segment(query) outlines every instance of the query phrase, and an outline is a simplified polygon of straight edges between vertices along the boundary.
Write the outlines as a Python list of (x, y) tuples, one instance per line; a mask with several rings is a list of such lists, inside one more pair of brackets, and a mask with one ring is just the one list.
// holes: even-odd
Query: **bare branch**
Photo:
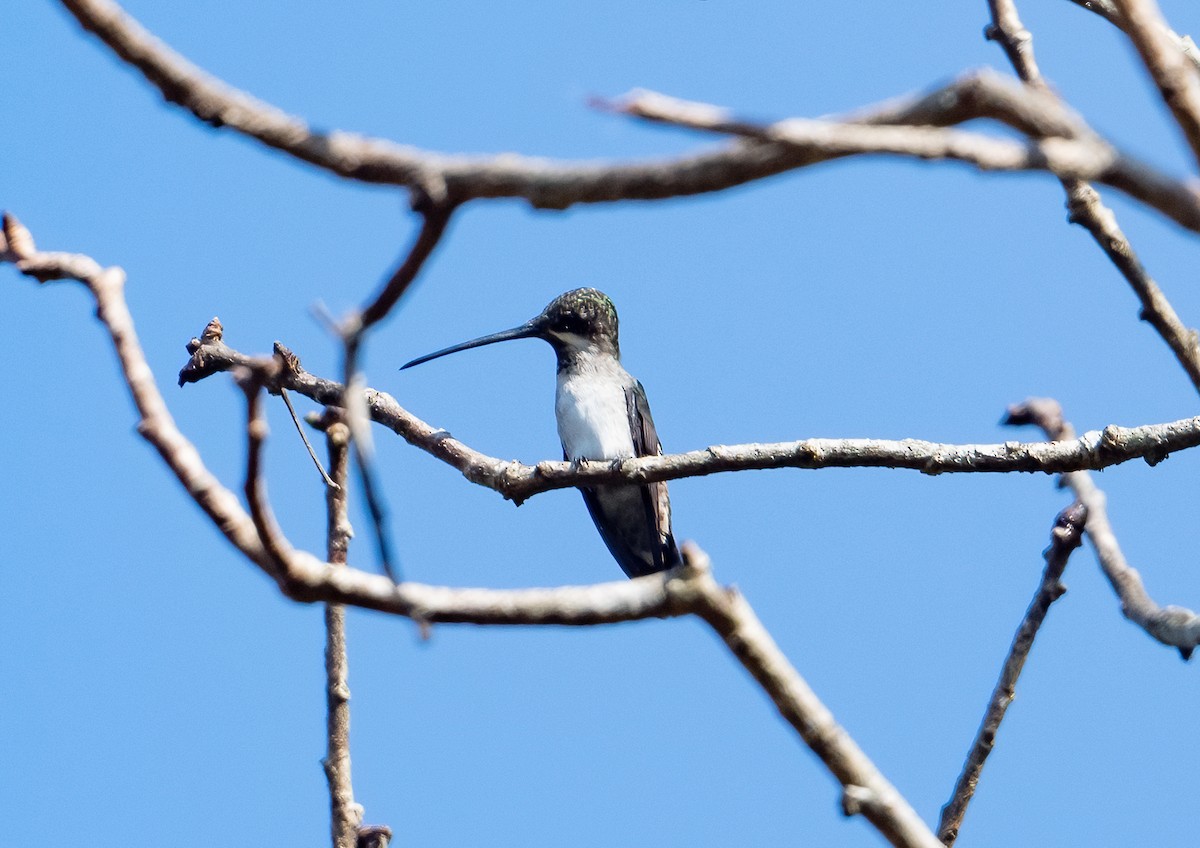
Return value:
[(414, 243), (399, 266), (373, 300), (358, 315), (350, 332), (357, 336), (384, 318), (407, 291), (442, 238), (456, 207), (452, 205), (425, 199), (418, 204), (422, 215), (422, 225)]
[[(783, 144), (818, 162), (854, 155), (888, 154), (921, 159), (959, 161), (985, 171), (1046, 171), (1062, 179), (1086, 179), (1110, 185), (1170, 217), (1184, 227), (1200, 233), (1200, 194), (1193, 188), (1112, 147), (1080, 123), (1076, 133), (1021, 141), (944, 128), (936, 113), (928, 118), (929, 126), (896, 126), (867, 123), (860, 114), (860, 123), (790, 119), (771, 124), (758, 124), (734, 118), (724, 110), (707, 104), (685, 101), (652, 92), (638, 91), (622, 99), (619, 110), (644, 119), (718, 134), (731, 134), (765, 144)], [(1069, 114), (1060, 105), (1057, 123), (1067, 120)], [(1039, 97), (1039, 106), (1044, 109), (1054, 98)], [(937, 102), (928, 96), (917, 101), (924, 104)], [(962, 114), (959, 104), (952, 101), (957, 116)]]
[[(188, 491), (236, 546), (273, 577), (288, 596), (301, 601), (351, 604), (406, 616), (423, 624), (444, 621), (483, 624), (556, 624), (589, 625), (654, 617), (699, 616), (708, 623), (761, 686), (779, 710), (842, 785), (845, 812), (865, 815), (894, 846), (933, 848), (941, 843), (853, 741), (787, 660), (739, 593), (719, 587), (710, 573), (707, 556), (693, 545), (685, 546), (685, 563), (667, 572), (622, 582), (582, 587), (502, 591), (401, 584), (339, 564), (344, 532), (331, 530), (329, 563), (290, 546), (279, 531), (267, 505), (262, 475), (262, 452), (267, 430), (260, 411), (262, 386), (295, 377), (302, 371), (293, 355), (255, 361), (244, 357), (237, 376), (247, 395), (247, 451), (245, 492), (251, 516), (243, 512), (236, 499), (211, 476), (165, 412), (124, 303), (119, 269), (96, 269), (97, 275), (82, 279), (98, 300), (98, 315), (108, 328), (120, 357), (122, 369), (143, 418), (141, 432), (156, 447)], [(17, 263), (19, 270), (29, 261), (40, 271), (61, 276), (66, 270), (95, 266), (88, 258), (36, 254)], [(222, 343), (219, 321), (206, 327), (205, 340), (193, 340), (193, 355)], [(387, 829), (359, 829), (358, 844), (379, 844)], [(327, 489), (331, 497), (344, 497), (345, 485)], [(344, 456), (334, 467), (344, 476)], [(331, 524), (341, 528), (344, 511)]]
[[(1119, 225), (1113, 212), (1102, 203), (1099, 195), (1091, 185), (1080, 179), (1063, 179), (1062, 184), (1066, 193), (1070, 221), (1085, 228), (1121, 273), (1142, 304), (1140, 317), (1152, 325), (1168, 345), (1196, 388), (1200, 391), (1200, 343), (1195, 332), (1184, 325), (1165, 296), (1146, 270)], [(1032, 37), (1021, 22), (1013, 0), (989, 0), (993, 23), (987, 29), (987, 36), (1001, 45), (1021, 80), (1032, 90), (1058, 100), (1057, 96), (1044, 81), (1037, 67), (1032, 45)]]
[[(1086, 532), (1095, 547), (1101, 567), (1121, 602), (1122, 614), (1158, 641), (1177, 648), (1184, 659), (1189, 659), (1195, 647), (1200, 644), (1200, 617), (1190, 609), (1176, 606), (1159, 607), (1149, 596), (1137, 570), (1131, 567), (1125, 559), (1107, 517), (1106, 496), (1094, 483), (1086, 470), (1063, 474), (1062, 479), (1088, 511)], [(1015, 426), (1029, 424), (1037, 426), (1052, 438), (1071, 439), (1074, 429), (1064, 420), (1059, 405), (1051, 399), (1030, 399), (1019, 405), (1011, 406), (1005, 423)]]
[(266, 556), (265, 571), (284, 587), (288, 584), (288, 563), (293, 553), (293, 548), (284, 536), (273, 516), (266, 494), (266, 487), (262, 471), (262, 453), (268, 433), (267, 423), (261, 412), (261, 395), (268, 366), (264, 363), (259, 370), (239, 367), (234, 376), (246, 395), (246, 422), (247, 444), (246, 463), (243, 489), (251, 518)]
[[(325, 652), (327, 718), (327, 752), (323, 764), (330, 792), (332, 841), (333, 848), (355, 848), (364, 810), (354, 800), (349, 742), (350, 718), (348, 672), (344, 606), (336, 604), (325, 604), (326, 645)], [(330, 468), (336, 484), (326, 490), (327, 516), (327, 540), (326, 559), (333, 566), (346, 566), (349, 541), (352, 535), (347, 506), (347, 482), (349, 463), (349, 428), (331, 414), (322, 423), (326, 438)]]
[(685, 591), (691, 592), (695, 613), (708, 622), (746, 669), (756, 679), (784, 717), (843, 786), (843, 808), (847, 815), (862, 814), (895, 846), (941, 846), (940, 842), (894, 787), (884, 777), (850, 737), (782, 653), (742, 595), (734, 589), (723, 589), (712, 579), (707, 556), (692, 543), (684, 544)]
[(1112, 0), (1070, 0), (1075, 4), (1100, 16), (1119, 28), (1124, 29), (1124, 18), (1120, 11)]
[(1200, 77), (1180, 48), (1176, 37), (1167, 24), (1154, 0), (1113, 0), (1113, 4), (1124, 19), (1123, 29), (1137, 49), (1145, 65), (1191, 148), (1196, 159), (1200, 162)]
[(1195, 329), (1187, 327), (1178, 316), (1168, 299), (1146, 269), (1118, 224), (1112, 211), (1101, 202), (1098, 193), (1084, 181), (1069, 181), (1065, 184), (1068, 194), (1069, 220), (1086, 228), (1097, 243), (1121, 273), (1141, 303), (1140, 318), (1150, 324), (1168, 345), (1195, 388), (1200, 391), (1200, 336)]
[(772, 146), (732, 144), (715, 151), (656, 161), (608, 164), (557, 162), (508, 154), (492, 157), (451, 156), (345, 132), (317, 133), (301, 120), (219, 81), (167, 47), (110, 0), (62, 0), (65, 7), (123, 60), (137, 68), (164, 96), (213, 126), (226, 127), (343, 177), (362, 181), (407, 186), (441, 203), (455, 204), (476, 198), (521, 197), (537, 208), (564, 209), (577, 203), (597, 203), (636, 199), (651, 200), (718, 191), (809, 164), (791, 151)]
[[(1200, 417), (1129, 428), (1112, 425), (1069, 441), (987, 444), (947, 444), (919, 440), (841, 439), (809, 439), (791, 442), (712, 446), (693, 452), (631, 459), (613, 463), (545, 461), (532, 465), (498, 459), (477, 451), (408, 412), (386, 393), (367, 388), (364, 393), (370, 417), (414, 445), (459, 470), (470, 481), (488, 487), (519, 503), (539, 493), (555, 489), (615, 482), (651, 482), (743, 470), (789, 468), (878, 467), (914, 469), (926, 474), (1031, 472), (1054, 473), (1084, 469), (1097, 470), (1139, 458), (1154, 464), (1176, 451), (1200, 445)], [(191, 382), (251, 360), (221, 344), (210, 348), (191, 340), (192, 361), (181, 370), (180, 383)], [(324, 405), (342, 405), (342, 387), (296, 367), (296, 371), (280, 376), (281, 385)]]
[(710, 152), (654, 162), (603, 164), (555, 162), (507, 154), (490, 158), (447, 156), (346, 133), (320, 134), (311, 130), (304, 122), (222, 83), (185, 60), (152, 36), (110, 0), (62, 0), (66, 7), (123, 59), (138, 68), (171, 102), (179, 103), (202, 120), (247, 134), (263, 143), (350, 179), (407, 186), (437, 203), (451, 206), (474, 199), (502, 197), (524, 198), (536, 207), (562, 209), (574, 204), (659, 199), (717, 191), (846, 155), (877, 153), (958, 159), (989, 170), (1048, 170), (1061, 176), (1092, 179), (1109, 184), (1162, 212), (1185, 227), (1200, 232), (1200, 197), (1194, 189), (1108, 147), (1096, 138), (1023, 142), (959, 133), (861, 131), (820, 122), (793, 125), (784, 138), (738, 142)]
[(316, 455), (305, 433), (286, 389), (281, 389), (279, 393), (283, 400), (299, 435), (308, 453), (326, 486), (332, 488), (337, 488), (338, 484), (330, 477)]
[(987, 0), (993, 22), (985, 29), (985, 38), (998, 42), (1022, 81), (1036, 90), (1042, 91), (1053, 96), (1044, 82), (1034, 56), (1032, 45), (1032, 35), (1025, 29), (1018, 16), (1015, 4), (1009, 0)]
[(5, 211), (2, 218), (2, 227), (0, 227), (0, 262), (16, 262), (32, 258), (38, 252), (30, 231), (12, 214)]
[(954, 844), (984, 765), (994, 746), (997, 732), (1009, 706), (1015, 698), (1015, 687), (1038, 631), (1050, 607), (1065, 591), (1060, 581), (1070, 555), (1081, 545), (1088, 509), (1077, 501), (1058, 514), (1051, 536), (1051, 544), (1044, 553), (1046, 565), (1040, 584), (1018, 628), (985, 712), (982, 722), (949, 801), (942, 809), (938, 832), (939, 837), (947, 847)]

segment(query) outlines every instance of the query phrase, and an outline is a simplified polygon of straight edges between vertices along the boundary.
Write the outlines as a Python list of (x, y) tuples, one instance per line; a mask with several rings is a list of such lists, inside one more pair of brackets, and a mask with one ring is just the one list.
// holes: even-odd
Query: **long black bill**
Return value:
[(509, 340), (540, 337), (540, 332), (537, 326), (531, 322), (514, 328), (488, 335), (469, 341), (448, 347), (438, 351), (415, 359), (401, 366), (402, 370), (454, 353), (469, 349)]

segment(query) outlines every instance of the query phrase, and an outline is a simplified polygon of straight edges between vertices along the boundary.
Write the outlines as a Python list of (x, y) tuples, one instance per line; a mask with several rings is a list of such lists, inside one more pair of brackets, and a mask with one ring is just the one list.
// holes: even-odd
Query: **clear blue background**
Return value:
[[(529, 318), (559, 291), (590, 284), (608, 291), (621, 311), (625, 364), (645, 383), (667, 451), (746, 441), (861, 436), (989, 443), (1020, 436), (996, 424), (1008, 402), (1052, 394), (1080, 429), (1171, 420), (1197, 413), (1196, 395), (1111, 265), (1082, 230), (1066, 224), (1061, 188), (1047, 176), (978, 175), (960, 166), (856, 158), (703, 198), (538, 213), (510, 200), (467, 207), (410, 297), (374, 338), (367, 355), (369, 382), (478, 449), (505, 458), (556, 459), (552, 352), (535, 341), (501, 346), (398, 373), (407, 358)], [(3, 496), (0, 845), (38, 845), (51, 830), (90, 846), (323, 845), (327, 839), (321, 609), (288, 602), (218, 536), (132, 427), (134, 418), (109, 345), (80, 286), (36, 284), (0, 270), (5, 480)], [(707, 628), (688, 620), (578, 630), (436, 627), (426, 643), (407, 620), (350, 613), (354, 786), (371, 822), (391, 824), (401, 845), (878, 845), (870, 827), (838, 815), (836, 786)], [(550, 3), (135, 3), (129, 9), (162, 38), (212, 73), (322, 127), (356, 130), (438, 150), (615, 159), (686, 152), (715, 142), (589, 110), (585, 100), (645, 87), (770, 118), (837, 112), (942, 82), (970, 67), (1008, 65), (982, 34), (987, 4), (662, 2)], [(318, 299), (340, 314), (374, 291), (410, 238), (413, 222), (398, 191), (343, 182), (173, 108), (51, 2), (13, 4), (0, 31), (0, 204), (25, 220), (43, 248), (85, 252), (129, 271), (128, 297), (151, 363), (181, 427), (228, 486), (240, 486), (242, 402), (225, 378), (176, 389), (186, 341), (218, 314), (234, 347), (264, 353), (280, 338), (315, 372), (334, 375), (337, 351), (309, 312)], [(905, 471), (751, 472), (671, 483), (677, 533), (709, 551), (720, 579), (738, 583), (798, 668), (881, 769), (931, 823), (948, 796), (1013, 632), (1038, 581), (1052, 517), (1069, 500), (1046, 476), (925, 476)], [(1188, 844), (1196, 833), (1197, 669), (1126, 623), (1089, 550), (1076, 556), (1031, 659), (959, 842), (960, 846)], [(619, 577), (574, 491), (543, 494), (519, 509), (380, 431), (380, 458), (406, 575), (425, 582), (506, 587), (595, 582)], [(1175, 174), (1194, 168), (1130, 48), (1108, 24), (1063, 0), (1022, 5), (1045, 74), (1096, 127)], [(1136, 462), (1099, 475), (1122, 544), (1158, 602), (1200, 605), (1194, 490), (1200, 455), (1191, 451), (1153, 469)], [(295, 543), (321, 550), (323, 492), (281, 406), (273, 403), (268, 478), (277, 512)], [(1195, 239), (1106, 191), (1104, 196), (1186, 321), (1200, 322)], [(1197, 6), (1176, 0), (1165, 7), (1179, 31), (1200, 34)], [(361, 518), (353, 562), (375, 567)]]

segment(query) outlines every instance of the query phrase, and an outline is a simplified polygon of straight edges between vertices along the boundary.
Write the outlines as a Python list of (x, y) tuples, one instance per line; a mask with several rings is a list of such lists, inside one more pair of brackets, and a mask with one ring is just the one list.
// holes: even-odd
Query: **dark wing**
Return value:
[[(655, 560), (655, 570), (664, 570), (680, 563), (680, 558), (673, 535), (668, 490), (665, 482), (656, 482), (640, 487), (648, 522), (653, 527), (660, 544)], [(635, 381), (633, 386), (625, 388), (627, 407), (632, 427), (633, 446), (636, 456), (656, 456), (662, 453), (660, 441), (650, 411), (646, 395), (640, 382)]]
[[(631, 578), (662, 571), (677, 565), (681, 561), (671, 530), (670, 508), (666, 483), (644, 484), (606, 484), (580, 490), (590, 514), (604, 542), (625, 573)], [(625, 389), (625, 394), (634, 450), (637, 456), (660, 455), (661, 449), (642, 386), (635, 383)]]

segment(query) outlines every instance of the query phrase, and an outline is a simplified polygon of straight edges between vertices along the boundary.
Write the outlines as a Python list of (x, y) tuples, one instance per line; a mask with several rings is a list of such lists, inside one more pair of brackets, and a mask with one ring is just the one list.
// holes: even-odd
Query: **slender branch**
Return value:
[(718, 191), (846, 155), (878, 153), (957, 159), (995, 170), (1048, 170), (1057, 174), (1104, 181), (1164, 213), (1185, 227), (1200, 232), (1200, 197), (1194, 189), (1111, 149), (1096, 138), (1026, 142), (962, 133), (931, 133), (926, 126), (910, 133), (868, 132), (821, 122), (793, 126), (784, 139), (743, 140), (709, 152), (658, 161), (608, 164), (556, 162), (507, 154), (493, 157), (448, 156), (347, 133), (320, 134), (311, 130), (304, 122), (223, 83), (186, 61), (155, 38), (110, 0), (62, 0), (83, 26), (100, 37), (117, 55), (139, 69), (170, 101), (181, 104), (202, 120), (239, 131), (268, 145), (350, 179), (407, 186), (440, 204), (454, 205), (474, 199), (505, 197), (523, 198), (536, 207), (562, 209), (574, 204), (661, 199)]
[(953, 845), (958, 836), (962, 821), (975, 791), (984, 765), (994, 746), (998, 729), (1015, 697), (1015, 688), (1038, 631), (1052, 603), (1066, 591), (1060, 581), (1070, 555), (1081, 545), (1088, 509), (1076, 501), (1059, 513), (1051, 534), (1051, 543), (1044, 553), (1046, 564), (1040, 584), (1017, 630), (976, 736), (950, 799), (942, 809), (938, 832), (939, 837), (946, 846)]
[(240, 368), (234, 376), (246, 395), (246, 420), (247, 448), (243, 490), (252, 522), (266, 556), (265, 570), (279, 582), (286, 583), (288, 579), (288, 563), (295, 552), (275, 520), (266, 495), (266, 486), (262, 469), (262, 453), (268, 433), (268, 426), (261, 409), (261, 396), (268, 364), (264, 363), (260, 369)]
[(439, 203), (424, 197), (418, 205), (422, 215), (422, 224), (414, 243), (389, 279), (368, 305), (361, 310), (351, 330), (357, 337), (384, 318), (403, 296), (419, 274), (422, 268), (441, 240), (456, 207), (446, 203)]
[(1169, 27), (1154, 0), (1113, 0), (1113, 4), (1124, 19), (1123, 30), (1130, 38), (1192, 150), (1194, 156), (1200, 163), (1200, 77), (1179, 47), (1178, 38)]
[(843, 810), (848, 815), (863, 814), (894, 846), (940, 846), (940, 842), (896, 789), (884, 777), (850, 737), (782, 653), (743, 596), (735, 589), (722, 589), (711, 576), (707, 555), (689, 542), (683, 548), (686, 591), (690, 591), (695, 613), (707, 622), (775, 704), (780, 713), (843, 786)]
[[(860, 467), (908, 468), (928, 474), (1030, 472), (1053, 473), (1083, 469), (1097, 470), (1140, 458), (1154, 465), (1171, 453), (1200, 444), (1200, 417), (1130, 428), (1111, 425), (1100, 431), (1091, 431), (1069, 441), (987, 444), (946, 444), (919, 440), (839, 439), (809, 439), (791, 442), (712, 446), (692, 452), (631, 459), (613, 463), (545, 461), (532, 465), (499, 459), (477, 451), (408, 412), (387, 394), (366, 388), (364, 395), (370, 417), (407, 441), (459, 470), (470, 481), (488, 487), (519, 503), (539, 493), (555, 489), (622, 481), (648, 482), (754, 469)], [(221, 343), (210, 345), (194, 338), (188, 346), (193, 355), (180, 374), (180, 383), (188, 383), (253, 360)], [(305, 372), (297, 363), (296, 368), (280, 375), (279, 384), (324, 405), (342, 405), (342, 385)]]
[(343, 382), (351, 388), (343, 405), (355, 460), (372, 523), (380, 560), (384, 571), (394, 581), (399, 581), (399, 571), (390, 535), (386, 504), (374, 470), (374, 452), (365, 400), (360, 385), (366, 383), (358, 367), (358, 354), (369, 330), (390, 312), (415, 280), (427, 260), (440, 242), (455, 208), (454, 204), (438, 201), (425, 194), (418, 194), (414, 205), (422, 215), (422, 225), (412, 246), (388, 281), (366, 307), (346, 318), (336, 328), (343, 345)]
[[(194, 450), (165, 413), (151, 371), (140, 350), (118, 281), (123, 278), (118, 269), (102, 269), (89, 258), (13, 251), (10, 235), (16, 228), (6, 224), (3, 253), (16, 255), (18, 269), (39, 278), (60, 278), (70, 271), (89, 272), (81, 278), (97, 298), (99, 318), (107, 325), (120, 355), (122, 371), (143, 417), (141, 432), (159, 451), (187, 490), (245, 555), (274, 577), (287, 596), (308, 602), (347, 603), (407, 616), (419, 622), (456, 621), (484, 624), (595, 624), (652, 617), (700, 616), (713, 628), (789, 722), (842, 785), (844, 811), (866, 816), (894, 846), (933, 848), (940, 843), (907, 802), (880, 773), (791, 666), (740, 594), (720, 587), (711, 576), (707, 556), (692, 545), (685, 546), (685, 563), (669, 571), (619, 583), (552, 589), (509, 591), (458, 589), (394, 582), (292, 548), (275, 524), (266, 501), (261, 456), (267, 430), (261, 414), (261, 388), (300, 369), (294, 356), (282, 356), (243, 363), (237, 375), (247, 397), (247, 451), (245, 492), (251, 516), (243, 512), (236, 499), (206, 471)], [(369, 828), (359, 831), (358, 845), (378, 845), (386, 830)], [(194, 339), (197, 352), (205, 344)]]
[[(1090, 131), (1073, 135), (1014, 140), (943, 128), (934, 119), (929, 126), (901, 126), (795, 119), (768, 124), (759, 124), (734, 118), (723, 109), (641, 90), (621, 99), (618, 110), (639, 118), (719, 134), (730, 134), (764, 144), (785, 145), (820, 162), (852, 155), (888, 154), (921, 159), (940, 159), (958, 161), (985, 171), (1046, 171), (1062, 179), (1087, 179), (1110, 185), (1170, 217), (1184, 227), (1200, 233), (1200, 196), (1194, 187), (1170, 177), (1147, 164), (1117, 150)], [(1062, 120), (1068, 114), (1060, 109)]]
[(1102, 203), (1096, 190), (1083, 181), (1068, 181), (1065, 185), (1068, 195), (1069, 220), (1086, 228), (1125, 279), (1141, 304), (1139, 318), (1150, 324), (1167, 344), (1195, 388), (1200, 392), (1200, 334), (1184, 324), (1161, 289), (1145, 268), (1124, 233), (1120, 228), (1112, 211)]
[(490, 158), (447, 155), (345, 132), (319, 133), (303, 121), (222, 82), (175, 53), (110, 0), (62, 0), (65, 7), (124, 61), (137, 68), (169, 101), (178, 104), (206, 123), (240, 132), (266, 145), (343, 177), (368, 182), (408, 186), (435, 200), (452, 204), (478, 198), (521, 197), (537, 208), (564, 209), (574, 204), (661, 199), (722, 190), (808, 164), (792, 152), (777, 147), (731, 144), (719, 150), (658, 161), (606, 164), (556, 162), (507, 154)]
[[(1085, 228), (1127, 281), (1142, 305), (1140, 317), (1151, 324), (1169, 346), (1196, 389), (1200, 392), (1200, 343), (1195, 332), (1184, 325), (1163, 293), (1142, 264), (1132, 246), (1120, 228), (1112, 211), (1104, 205), (1095, 189), (1084, 180), (1063, 178), (1062, 183), (1066, 195), (1070, 221)], [(1032, 90), (1057, 100), (1057, 96), (1040, 75), (1033, 52), (1032, 37), (1022, 24), (1014, 0), (989, 0), (992, 21), (986, 36), (1001, 45), (1021, 80)]]
[(1032, 44), (1032, 35), (1025, 29), (1018, 16), (1015, 4), (1009, 0), (987, 0), (991, 17), (991, 24), (985, 28), (985, 37), (999, 44), (1022, 81), (1032, 89), (1054, 96), (1043, 80), (1034, 55)]
[[(179, 432), (160, 394), (138, 339), (123, 293), (125, 274), (119, 267), (103, 268), (90, 257), (77, 254), (35, 252), (26, 254), (16, 262), (17, 270), (42, 282), (63, 279), (77, 280), (88, 288), (97, 303), (97, 316), (109, 334), (128, 388), (139, 416), (138, 431), (157, 451), (188, 493), (227, 538), (257, 564), (264, 567), (268, 561), (253, 524), (243, 511), (235, 495), (223, 486), (206, 468), (194, 446)], [(6, 220), (15, 221), (14, 216), (6, 215)]]
[[(350, 718), (347, 651), (345, 629), (345, 608), (337, 604), (326, 604), (324, 614), (326, 633), (325, 658), (327, 718), (327, 752), (323, 764), (330, 791), (332, 843), (334, 848), (355, 848), (363, 814), (363, 808), (354, 801), (349, 742)], [(337, 485), (326, 490), (327, 518), (327, 561), (334, 567), (346, 566), (348, 546), (352, 533), (348, 515), (346, 482), (349, 468), (349, 429), (332, 414), (321, 423), (326, 437), (330, 469)]]
[(338, 484), (328, 474), (315, 453), (305, 433), (286, 389), (281, 389), (279, 393), (283, 400), (299, 435), (308, 453), (326, 486), (332, 488), (337, 488)]
[[(1195, 647), (1200, 644), (1200, 617), (1190, 609), (1177, 606), (1161, 607), (1150, 598), (1137, 570), (1128, 565), (1107, 518), (1106, 497), (1085, 470), (1062, 474), (1062, 480), (1088, 510), (1086, 533), (1094, 546), (1103, 572), (1119, 598), (1123, 615), (1161, 643), (1177, 648), (1184, 659), (1189, 659)], [(1058, 402), (1048, 399), (1031, 399), (1010, 408), (1005, 423), (1015, 426), (1031, 424), (1039, 427), (1051, 438), (1071, 439), (1074, 429), (1064, 420)]]
[(363, 337), (358, 331), (343, 334), (344, 350), (344, 378), (351, 391), (342, 393), (341, 405), (345, 411), (345, 419), (350, 435), (350, 443), (370, 516), (379, 559), (385, 574), (394, 582), (400, 582), (399, 569), (391, 540), (388, 512), (381, 488), (374, 473), (374, 445), (369, 423), (364, 377), (357, 367), (357, 353)]

